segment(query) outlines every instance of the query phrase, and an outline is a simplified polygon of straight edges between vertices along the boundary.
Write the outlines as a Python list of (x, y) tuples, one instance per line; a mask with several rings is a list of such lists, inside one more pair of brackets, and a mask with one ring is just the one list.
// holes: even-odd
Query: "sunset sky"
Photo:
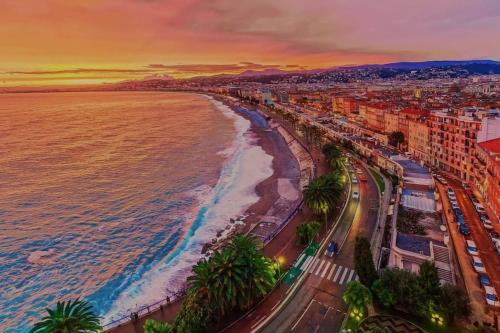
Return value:
[(186, 77), (224, 73), (237, 73), (249, 69), (279, 68), (283, 69), (318, 68), (350, 64), (383, 63), (398, 61), (466, 59), (500, 59), (500, 0), (494, 0), (238, 0), (0, 0), (0, 86), (32, 86), (68, 84), (102, 83), (154, 76)]

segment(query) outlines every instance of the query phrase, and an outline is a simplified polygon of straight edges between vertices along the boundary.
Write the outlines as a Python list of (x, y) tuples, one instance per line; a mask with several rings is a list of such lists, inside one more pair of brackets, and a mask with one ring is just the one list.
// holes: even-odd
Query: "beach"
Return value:
[[(241, 217), (241, 223), (226, 221), (226, 231), (222, 228), (218, 230), (217, 244), (210, 244), (207, 256), (212, 249), (221, 247), (230, 235), (240, 232), (252, 235), (262, 240), (277, 228), (280, 222), (284, 221), (295, 208), (300, 204), (302, 197), (300, 190), (301, 177), (304, 173), (297, 158), (306, 158), (297, 153), (297, 146), (293, 153), (288, 145), (292, 145), (290, 137), (284, 137), (282, 128), (276, 128), (276, 124), (269, 123), (263, 114), (255, 110), (251, 110), (229, 100), (223, 100), (219, 98), (214, 98), (218, 101), (231, 108), (233, 112), (251, 122), (250, 126), (245, 134), (251, 143), (263, 149), (267, 155), (272, 156), (272, 174), (255, 185), (254, 192), (259, 198), (252, 204), (239, 216), (233, 216), (237, 220)], [(160, 320), (173, 321), (182, 299), (178, 299), (170, 304), (164, 304), (160, 309), (158, 304), (148, 309), (143, 308), (140, 312), (139, 316), (153, 317)], [(128, 322), (114, 329), (109, 332), (133, 332), (134, 323)], [(214, 240), (217, 236), (213, 234)], [(251, 167), (260, 167), (256, 165)]]

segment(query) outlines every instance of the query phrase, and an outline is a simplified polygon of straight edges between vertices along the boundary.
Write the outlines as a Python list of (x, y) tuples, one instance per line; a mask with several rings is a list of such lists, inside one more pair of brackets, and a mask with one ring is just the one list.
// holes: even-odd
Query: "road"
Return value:
[(491, 282), (497, 291), (500, 290), (500, 257), (493, 248), (490, 239), (479, 218), (472, 203), (469, 198), (466, 192), (458, 182), (451, 179), (447, 179), (449, 185), (445, 186), (437, 182), (437, 186), (441, 197), (449, 229), (455, 249), (457, 258), (471, 303), (474, 317), (478, 320), (482, 320), (486, 317), (491, 317), (494, 310), (486, 306), (484, 299), (484, 293), (479, 283), (478, 275), (473, 268), (471, 264), (471, 258), (466, 249), (465, 237), (459, 233), (452, 214), (449, 210), (451, 207), (447, 196), (445, 192), (448, 186), (454, 189), (459, 206), (464, 213), (464, 217), (471, 234), (469, 238), (473, 240), (478, 248), (479, 253)]
[(357, 278), (354, 269), (354, 246), (356, 236), (361, 235), (370, 239), (375, 229), (377, 219), (379, 202), (377, 186), (363, 166), (362, 170), (367, 181), (354, 184), (352, 191), (360, 192), (360, 200), (351, 199), (343, 215), (339, 221), (339, 225), (333, 237), (336, 242), (343, 245), (339, 254), (332, 259), (322, 254), (309, 268), (307, 277), (302, 286), (286, 306), (262, 331), (266, 333), (295, 332), (338, 332), (346, 315), (347, 307), (341, 298), (348, 282)]

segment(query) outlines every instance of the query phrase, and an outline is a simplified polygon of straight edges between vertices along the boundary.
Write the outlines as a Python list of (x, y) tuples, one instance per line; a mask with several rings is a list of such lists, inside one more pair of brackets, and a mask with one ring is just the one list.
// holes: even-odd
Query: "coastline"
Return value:
[[(259, 197), (259, 200), (248, 208), (244, 214), (248, 216), (245, 221), (245, 227), (243, 232), (249, 232), (253, 226), (257, 223), (264, 217), (269, 219), (269, 214), (271, 210), (279, 210), (279, 212), (273, 211), (274, 215), (280, 215), (289, 212), (301, 198), (299, 187), (301, 173), (298, 160), (288, 146), (282, 135), (268, 123), (261, 114), (256, 111), (249, 111), (243, 112), (242, 107), (234, 105), (230, 107), (238, 114), (251, 122), (251, 126), (250, 130), (257, 138), (256, 146), (258, 145), (264, 150), (266, 154), (273, 156), (272, 167), (273, 171), (272, 175), (255, 186), (255, 191)], [(296, 198), (293, 200), (289, 200), (285, 203), (279, 201), (282, 197), (279, 190), (279, 182), (283, 180), (289, 180), (291, 186), (286, 190), (296, 193), (291, 193)], [(255, 117), (261, 117), (265, 122), (264, 126), (255, 121)], [(273, 207), (281, 204), (282, 207)], [(281, 216), (275, 216), (278, 220)]]
[[(223, 245), (232, 234), (239, 232), (247, 233), (259, 222), (274, 217), (281, 222), (297, 205), (301, 198), (299, 190), (299, 184), (301, 172), (297, 159), (289, 148), (286, 140), (279, 131), (272, 127), (261, 113), (243, 108), (228, 101), (212, 96), (202, 95), (225, 106), (225, 112), (230, 112), (242, 120), (248, 121), (246, 130), (240, 140), (244, 140), (248, 146), (252, 146), (251, 150), (258, 150), (268, 158), (268, 162), (261, 166), (257, 161), (254, 165), (251, 159), (246, 158), (240, 174), (235, 175), (237, 180), (241, 177), (255, 179), (255, 174), (263, 174), (262, 169), (267, 170), (262, 177), (253, 184), (247, 182), (248, 197), (252, 197), (251, 201), (236, 214), (225, 215), (227, 219), (219, 219), (217, 226), (207, 226), (204, 232), (202, 247), (196, 246), (190, 250), (175, 259), (183, 268), (181, 273), (178, 277), (175, 269), (166, 275), (166, 265), (157, 267), (149, 274), (161, 273), (162, 277), (153, 285), (147, 286), (142, 282), (128, 288), (135, 294), (141, 290), (152, 296), (153, 288), (158, 288), (158, 281), (174, 278), (177, 285), (181, 283), (180, 276), (191, 275), (191, 266), (211, 251)], [(112, 320), (118, 316), (127, 314), (131, 311), (146, 311), (148, 305), (132, 308), (126, 313), (125, 303), (130, 303), (131, 297), (124, 303), (120, 296), (115, 304), (122, 304), (108, 312), (105, 317)], [(177, 245), (174, 252), (185, 251), (181, 250), (193, 242), (200, 244), (200, 239), (191, 237), (197, 232), (198, 226), (193, 229), (186, 229), (185, 235), (192, 234), (181, 243)], [(197, 224), (199, 218), (204, 219), (203, 215), (199, 215), (193, 224)], [(233, 222), (242, 216), (246, 217), (238, 223)], [(233, 198), (229, 197), (226, 203), (230, 205)], [(149, 275), (144, 281), (155, 275)], [(175, 258), (170, 253), (169, 258)], [(218, 107), (216, 102), (213, 107)], [(173, 302), (173, 296), (169, 299)], [(132, 297), (132, 293), (127, 296)]]
[[(268, 155), (272, 156), (272, 174), (254, 186), (254, 194), (259, 198), (242, 212), (244, 223), (236, 224), (232, 226), (230, 221), (225, 221), (226, 231), (231, 227), (230, 231), (215, 244), (209, 246), (211, 250), (224, 244), (228, 236), (237, 232), (250, 233), (263, 221), (270, 222), (282, 222), (292, 210), (296, 208), (301, 199), (300, 187), (301, 173), (299, 162), (286, 139), (279, 130), (273, 127), (259, 111), (249, 110), (228, 100), (215, 96), (209, 96), (214, 100), (220, 102), (237, 115), (249, 121), (250, 126), (245, 134), (251, 145), (260, 147)], [(163, 320), (172, 320), (180, 303), (172, 299), (170, 305), (165, 304), (157, 311), (147, 309), (147, 313)], [(122, 332), (123, 326), (134, 325), (129, 322), (122, 322), (122, 329), (117, 329), (118, 332)], [(203, 252), (198, 254), (200, 259), (204, 256)], [(239, 216), (234, 216), (235, 220)]]

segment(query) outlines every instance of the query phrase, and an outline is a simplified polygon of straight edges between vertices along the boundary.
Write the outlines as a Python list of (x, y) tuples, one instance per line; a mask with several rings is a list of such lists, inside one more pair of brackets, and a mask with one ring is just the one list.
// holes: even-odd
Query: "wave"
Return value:
[[(193, 217), (188, 214), (184, 217), (187, 227), (182, 240), (175, 249), (151, 269), (135, 280), (127, 279), (128, 286), (118, 296), (113, 303), (111, 308), (104, 316), (104, 322), (108, 322), (119, 317), (125, 316), (142, 306), (163, 299), (174, 291), (181, 289), (185, 285), (186, 279), (190, 274), (192, 266), (202, 257), (201, 251), (204, 244), (210, 242), (220, 230), (229, 224), (229, 220), (243, 214), (247, 208), (259, 200), (258, 196), (255, 192), (255, 186), (273, 174), (272, 165), (273, 156), (269, 155), (259, 146), (255, 145), (255, 140), (253, 136), (249, 135), (250, 121), (238, 115), (227, 106), (220, 102), (206, 96), (223, 115), (233, 120), (236, 131), (236, 136), (231, 147), (219, 153), (228, 157), (223, 165), (217, 184), (212, 188), (206, 185), (195, 188), (189, 193), (198, 203), (198, 209)], [(192, 221), (191, 225), (186, 221)]]

